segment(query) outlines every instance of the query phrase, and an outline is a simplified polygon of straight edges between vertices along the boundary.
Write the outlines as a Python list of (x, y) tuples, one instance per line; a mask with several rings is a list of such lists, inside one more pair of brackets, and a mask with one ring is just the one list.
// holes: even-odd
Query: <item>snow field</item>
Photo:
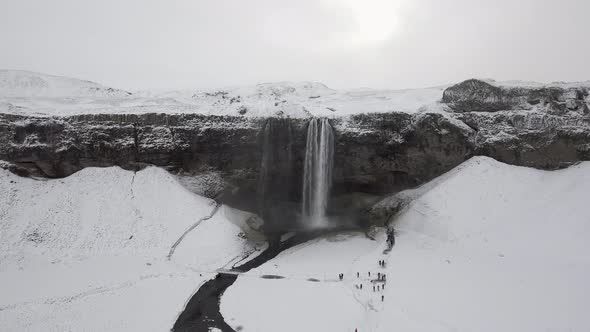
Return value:
[[(384, 254), (386, 246), (383, 230), (374, 242), (359, 234), (340, 234), (342, 241), (317, 240), (290, 249), (250, 273), (240, 276), (237, 281), (223, 296), (221, 308), (226, 321), (235, 328), (240, 325), (243, 331), (327, 331), (421, 331), (586, 331), (590, 326), (586, 310), (590, 305), (590, 261), (585, 249), (590, 230), (590, 220), (586, 200), (590, 191), (590, 163), (582, 163), (564, 170), (550, 172), (506, 165), (485, 157), (476, 157), (412, 193), (416, 198), (392, 221), (397, 230), (396, 245), (390, 253)], [(385, 290), (374, 293), (367, 285), (368, 273), (386, 272), (387, 280)], [(284, 276), (285, 279), (268, 280), (258, 277), (265, 273)], [(362, 274), (363, 291), (357, 289), (356, 271)], [(301, 276), (319, 276), (321, 283), (303, 280)], [(337, 281), (337, 273), (345, 273), (344, 282)], [(383, 258), (387, 261), (383, 270), (377, 263)]]
[(213, 201), (193, 194), (185, 189), (166, 171), (153, 167), (135, 173), (113, 167), (85, 169), (67, 178), (55, 180), (38, 180), (22, 178), (0, 169), (0, 269), (0, 331), (162, 331), (170, 329), (189, 297), (219, 269), (245, 258), (246, 253), (255, 255), (265, 244), (249, 242), (240, 236), (247, 214), (222, 206), (212, 218), (201, 222), (179, 245), (171, 261), (166, 258), (171, 246), (185, 230), (211, 212), (216, 205)]

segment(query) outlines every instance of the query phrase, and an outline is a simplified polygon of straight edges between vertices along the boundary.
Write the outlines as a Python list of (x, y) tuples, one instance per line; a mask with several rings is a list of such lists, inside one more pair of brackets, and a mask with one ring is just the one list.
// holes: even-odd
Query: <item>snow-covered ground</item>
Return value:
[[(415, 198), (393, 222), (397, 230), (396, 246), (386, 254), (385, 234), (381, 230), (375, 242), (358, 233), (342, 233), (300, 245), (282, 253), (274, 259), (240, 277), (222, 298), (221, 309), (226, 321), (232, 326), (246, 332), (285, 331), (393, 331), (587, 331), (590, 327), (590, 317), (586, 314), (590, 304), (590, 257), (587, 253), (587, 240), (590, 236), (590, 215), (587, 202), (590, 191), (590, 163), (586, 162), (563, 170), (550, 172), (506, 165), (484, 157), (472, 159), (409, 195)], [(386, 289), (373, 290), (377, 273), (387, 273)], [(279, 275), (285, 279), (264, 279), (261, 275)], [(379, 267), (378, 260), (386, 260), (386, 268)], [(344, 281), (338, 281), (338, 273), (345, 273)]]
[(291, 82), (265, 83), (254, 86), (222, 89), (214, 89), (207, 91), (175, 91), (155, 93), (148, 91), (139, 91), (132, 93), (102, 86), (97, 83), (24, 71), (0, 70), (0, 112), (43, 116), (106, 113), (197, 113), (201, 114), (258, 116), (281, 115), (294, 117), (323, 116), (341, 116), (355, 113), (378, 112), (414, 112), (431, 108), (436, 110), (438, 102), (441, 98), (444, 87), (402, 90), (384, 90), (362, 89), (343, 91), (333, 90), (320, 83), (312, 82)]
[[(244, 331), (393, 331), (586, 331), (590, 326), (586, 310), (590, 305), (590, 255), (586, 255), (590, 226), (587, 199), (590, 192), (590, 163), (582, 163), (564, 170), (550, 172), (506, 165), (487, 158), (474, 158), (420, 188), (401, 194), (409, 202), (393, 222), (397, 230), (397, 242), (392, 251), (386, 252), (384, 229), (377, 232), (375, 241), (355, 231), (336, 233), (293, 247), (259, 267), (244, 274), (222, 296), (221, 309), (227, 323)], [(248, 214), (223, 206), (209, 219), (203, 219), (215, 211), (214, 201), (190, 193), (166, 172), (153, 166), (137, 173), (115, 168), (89, 168), (60, 180), (40, 180), (21, 178), (1, 169), (0, 175), (0, 331), (168, 331), (191, 295), (219, 269), (229, 268), (249, 255), (253, 258), (266, 244), (245, 240), (241, 234), (246, 231), (253, 240), (257, 234), (245, 226)], [(171, 247), (183, 233), (202, 219), (178, 246), (171, 260), (166, 259)], [(373, 290), (377, 273), (387, 273), (386, 289)], [(386, 267), (379, 267), (378, 260), (386, 260)], [(338, 281), (338, 273), (345, 273), (344, 281)], [(397, 201), (393, 198), (386, 198), (382, 204)]]
[[(317, 82), (284, 82), (264, 83), (253, 86), (200, 90), (158, 92), (146, 91), (127, 91), (106, 87), (94, 82), (25, 71), (7, 70), (0, 70), (0, 112), (14, 114), (42, 116), (62, 116), (82, 114), (139, 113), (192, 113), (210, 115), (226, 115), (251, 117), (276, 116), (303, 117), (317, 116), (328, 117), (344, 116), (361, 113), (398, 112), (410, 113), (423, 112), (443, 112), (446, 108), (440, 101), (444, 91), (449, 85), (426, 88), (395, 90), (361, 89), (335, 90)], [(497, 86), (538, 88), (543, 86), (570, 87), (590, 87), (590, 81), (582, 82), (556, 82), (549, 84), (520, 81), (497, 81), (486, 79), (489, 83)]]
[[(407, 113), (444, 111), (446, 107), (440, 103), (444, 90), (452, 84), (437, 87), (396, 90), (361, 89), (341, 90), (332, 89), (319, 82), (284, 82), (264, 83), (253, 86), (200, 90), (158, 92), (148, 91), (126, 91), (103, 86), (93, 82), (26, 71), (8, 70), (0, 70), (0, 113), (42, 116), (62, 116), (82, 114), (139, 113), (191, 113), (211, 115), (226, 115), (251, 117), (272, 116), (307, 117), (313, 116), (334, 117), (361, 113), (384, 112), (402, 112)], [(535, 82), (515, 81), (495, 81), (491, 79), (484, 80), (496, 86), (538, 88), (543, 86), (568, 87), (590, 87), (590, 81), (582, 82), (555, 82), (548, 84)]]
[(178, 246), (171, 260), (166, 259), (171, 247), (183, 233), (202, 218), (211, 214), (216, 205), (213, 201), (193, 194), (186, 190), (166, 171), (153, 167), (135, 173), (113, 167), (85, 169), (67, 178), (56, 180), (38, 180), (22, 178), (0, 169), (0, 280), (0, 331), (168, 331), (189, 297), (220, 268), (226, 268), (250, 254), (254, 255), (265, 244), (245, 240), (241, 235), (243, 231), (256, 235), (245, 226), (247, 214), (222, 206), (211, 219), (202, 221)]
[[(397, 245), (387, 253), (384, 230), (380, 230), (373, 241), (360, 232), (335, 233), (289, 249), (267, 263), (240, 276), (222, 297), (221, 309), (227, 323), (244, 331), (398, 331), (585, 331), (590, 329), (590, 317), (585, 313), (590, 306), (590, 255), (586, 254), (590, 228), (590, 215), (587, 202), (590, 191), (590, 163), (586, 162), (564, 170), (549, 172), (506, 165), (487, 158), (474, 158), (422, 187), (385, 199), (381, 204), (401, 204), (405, 207), (393, 222), (398, 232)], [(87, 168), (69, 177), (55, 180), (22, 179), (0, 168), (0, 331), (168, 331), (191, 295), (219, 269), (225, 269), (254, 256), (266, 245), (259, 234), (247, 227), (248, 215), (189, 192), (164, 170), (152, 167), (136, 173), (115, 168)], [(439, 102), (445, 87), (393, 91), (362, 89), (345, 91), (333, 90), (319, 83), (271, 83), (232, 89), (159, 93), (123, 91), (80, 80), (20, 71), (0, 71), (0, 113), (44, 116), (107, 113), (188, 113), (254, 116), (282, 115), (294, 117), (337, 116), (368, 112), (430, 112), (445, 109)], [(372, 290), (376, 273), (387, 273), (386, 289)], [(535, 82), (493, 82), (497, 85), (539, 87)], [(384, 259), (387, 267), (379, 267), (377, 261)], [(182, 237), (170, 260), (169, 253)], [(340, 272), (346, 274), (342, 283), (337, 277)]]

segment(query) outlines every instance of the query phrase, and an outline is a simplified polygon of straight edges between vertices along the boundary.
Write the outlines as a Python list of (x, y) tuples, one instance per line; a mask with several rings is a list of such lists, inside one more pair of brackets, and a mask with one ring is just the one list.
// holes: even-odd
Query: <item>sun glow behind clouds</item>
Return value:
[(400, 8), (400, 0), (343, 0), (342, 3), (351, 9), (356, 20), (358, 37), (356, 36), (359, 41), (370, 42), (380, 42), (389, 38), (396, 30), (398, 22), (398, 16)]
[(409, 0), (310, 0), (309, 6), (288, 6), (274, 9), (266, 15), (261, 23), (261, 33), (268, 41), (283, 48), (292, 49), (296, 51), (311, 50), (316, 53), (339, 52), (344, 49), (360, 50), (383, 44), (401, 31), (413, 5)]

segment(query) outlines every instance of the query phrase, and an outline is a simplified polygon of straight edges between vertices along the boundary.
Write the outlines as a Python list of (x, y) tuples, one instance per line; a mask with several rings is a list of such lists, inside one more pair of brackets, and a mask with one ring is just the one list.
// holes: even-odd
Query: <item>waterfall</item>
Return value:
[(333, 131), (328, 119), (322, 118), (314, 118), (310, 122), (308, 127), (304, 166), (303, 189), (302, 212), (303, 217), (306, 224), (315, 227), (319, 227), (326, 226), (326, 213), (330, 189), (332, 182), (333, 156), (333, 148), (334, 144)]

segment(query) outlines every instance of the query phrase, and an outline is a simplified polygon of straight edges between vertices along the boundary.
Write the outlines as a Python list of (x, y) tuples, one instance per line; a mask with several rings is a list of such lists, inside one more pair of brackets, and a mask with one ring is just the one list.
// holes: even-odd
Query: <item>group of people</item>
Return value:
[(339, 275), (339, 280), (342, 281), (344, 276), (343, 272), (342, 274), (341, 272)]
[[(377, 274), (377, 278), (376, 280), (372, 280), (372, 282), (382, 282), (382, 284), (373, 285), (373, 292), (385, 290), (386, 274), (384, 273), (378, 272)], [(355, 288), (363, 290), (363, 284), (361, 283), (359, 284), (355, 284)], [(385, 261), (380, 260), (379, 263), (380, 266), (383, 267), (385, 266)], [(368, 270), (367, 274), (370, 279), (372, 273)], [(340, 281), (341, 280), (343, 280), (343, 274), (339, 274)], [(360, 272), (357, 272), (357, 278), (360, 278)], [(384, 301), (384, 295), (382, 295), (380, 300)]]
[(379, 285), (375, 286), (374, 284), (373, 289), (373, 291), (378, 290), (376, 291), (383, 290), (384, 290), (385, 286), (385, 284), (381, 285)]
[[(373, 285), (373, 292), (383, 290), (385, 289), (386, 279), (386, 273), (377, 272), (377, 281), (382, 282), (382, 284)], [(395, 244), (395, 230), (392, 228), (387, 228), (387, 243), (390, 250)], [(385, 268), (386, 263), (385, 260), (379, 260), (378, 263), (381, 268)], [(362, 283), (359, 285), (355, 285), (357, 289), (362, 289)], [(382, 303), (384, 300), (384, 296), (382, 293), (381, 297)], [(357, 271), (357, 278), (360, 278), (360, 273)], [(372, 273), (368, 272), (368, 276), (370, 277)], [(358, 331), (355, 327), (355, 332), (359, 332)]]

